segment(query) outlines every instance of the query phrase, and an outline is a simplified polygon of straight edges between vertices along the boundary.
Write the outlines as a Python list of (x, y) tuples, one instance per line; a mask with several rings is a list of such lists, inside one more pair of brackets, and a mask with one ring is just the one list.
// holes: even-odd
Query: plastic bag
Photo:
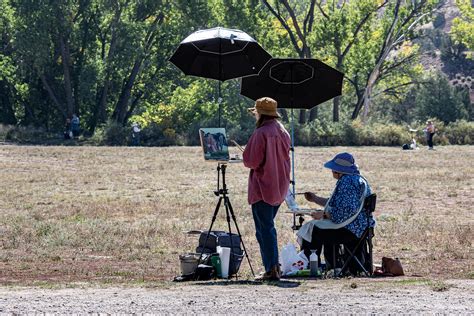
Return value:
[(286, 244), (282, 249), (280, 253), (280, 259), (282, 274), (287, 276), (294, 275), (299, 271), (307, 268), (309, 261), (305, 255), (303, 251), (297, 253), (296, 247), (292, 244)]

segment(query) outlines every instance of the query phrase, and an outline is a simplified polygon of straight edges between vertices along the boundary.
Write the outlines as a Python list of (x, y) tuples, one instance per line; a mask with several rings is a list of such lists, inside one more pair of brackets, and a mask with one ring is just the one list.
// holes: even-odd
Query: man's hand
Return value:
[(314, 193), (310, 192), (305, 192), (304, 195), (305, 199), (311, 202), (315, 202), (316, 196)]

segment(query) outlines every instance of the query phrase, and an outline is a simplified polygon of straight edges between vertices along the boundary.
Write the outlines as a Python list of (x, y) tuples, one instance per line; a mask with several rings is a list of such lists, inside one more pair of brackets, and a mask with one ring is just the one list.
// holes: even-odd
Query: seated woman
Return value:
[[(334, 243), (342, 243), (350, 245), (354, 245), (362, 235), (367, 227), (367, 216), (362, 207), (365, 197), (371, 194), (371, 190), (367, 180), (360, 175), (358, 168), (352, 155), (348, 153), (339, 153), (331, 160), (325, 163), (324, 167), (332, 170), (332, 175), (337, 181), (335, 188), (330, 198), (323, 198), (311, 192), (306, 192), (304, 197), (308, 200), (324, 207), (324, 211), (313, 212), (311, 215), (314, 220), (308, 222), (301, 227), (297, 234), (299, 238), (298, 239), (306, 256), (309, 258), (312, 249), (317, 251), (318, 256), (320, 259), (321, 249), (324, 244), (330, 245)], [(332, 246), (324, 247), (324, 255), (327, 263), (334, 268)], [(374, 219), (370, 218), (370, 227), (374, 227), (375, 223)]]

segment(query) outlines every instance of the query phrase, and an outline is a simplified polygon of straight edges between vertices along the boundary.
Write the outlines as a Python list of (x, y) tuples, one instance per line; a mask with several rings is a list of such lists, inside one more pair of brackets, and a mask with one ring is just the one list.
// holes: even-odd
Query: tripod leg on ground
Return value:
[(223, 197), (221, 196), (219, 199), (214, 212), (209, 229), (208, 229), (204, 245), (202, 249), (201, 250), (199, 259), (198, 264), (201, 264), (201, 262), (205, 247), (207, 246), (207, 244), (209, 237), (211, 231), (218, 214)]
[[(226, 196), (224, 196), (224, 204), (226, 212), (226, 221), (227, 221), (230, 238), (230, 247), (229, 266), (229, 276), (230, 274), (230, 264), (234, 251), (234, 247), (233, 242), (231, 225), (230, 220), (230, 212), (229, 208), (230, 201), (228, 197)], [(238, 279), (237, 273), (236, 275), (236, 279)]]
[(234, 222), (237, 232), (240, 238), (245, 255), (250, 267), (252, 275), (255, 277), (255, 274), (249, 257), (239, 228), (236, 219), (235, 214), (233, 210), (232, 206), (228, 197), (226, 197), (227, 200), (226, 207), (228, 206), (229, 211), (232, 217), (233, 222)]

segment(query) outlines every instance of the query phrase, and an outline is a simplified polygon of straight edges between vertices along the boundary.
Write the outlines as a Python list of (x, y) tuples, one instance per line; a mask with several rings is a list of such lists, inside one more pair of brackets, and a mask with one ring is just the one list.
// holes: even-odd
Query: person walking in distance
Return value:
[(426, 124), (428, 124), (427, 125), (424, 131), (425, 131), (426, 138), (429, 150), (433, 150), (434, 148), (433, 141), (433, 137), (435, 133), (435, 127), (431, 120), (428, 120)]
[(257, 100), (254, 107), (248, 110), (255, 115), (256, 122), (256, 128), (251, 136), (243, 153), (243, 164), (250, 169), (248, 184), (248, 202), (251, 206), (256, 230), (256, 237), (260, 247), (261, 256), (266, 271), (256, 279), (263, 280), (280, 280), (280, 273), (277, 238), (277, 234), (274, 223), (274, 219), (281, 204), (284, 200), (289, 188), (290, 180), (290, 136), (282, 124), (277, 120), (280, 116), (277, 111), (277, 102), (269, 97), (264, 97)]

